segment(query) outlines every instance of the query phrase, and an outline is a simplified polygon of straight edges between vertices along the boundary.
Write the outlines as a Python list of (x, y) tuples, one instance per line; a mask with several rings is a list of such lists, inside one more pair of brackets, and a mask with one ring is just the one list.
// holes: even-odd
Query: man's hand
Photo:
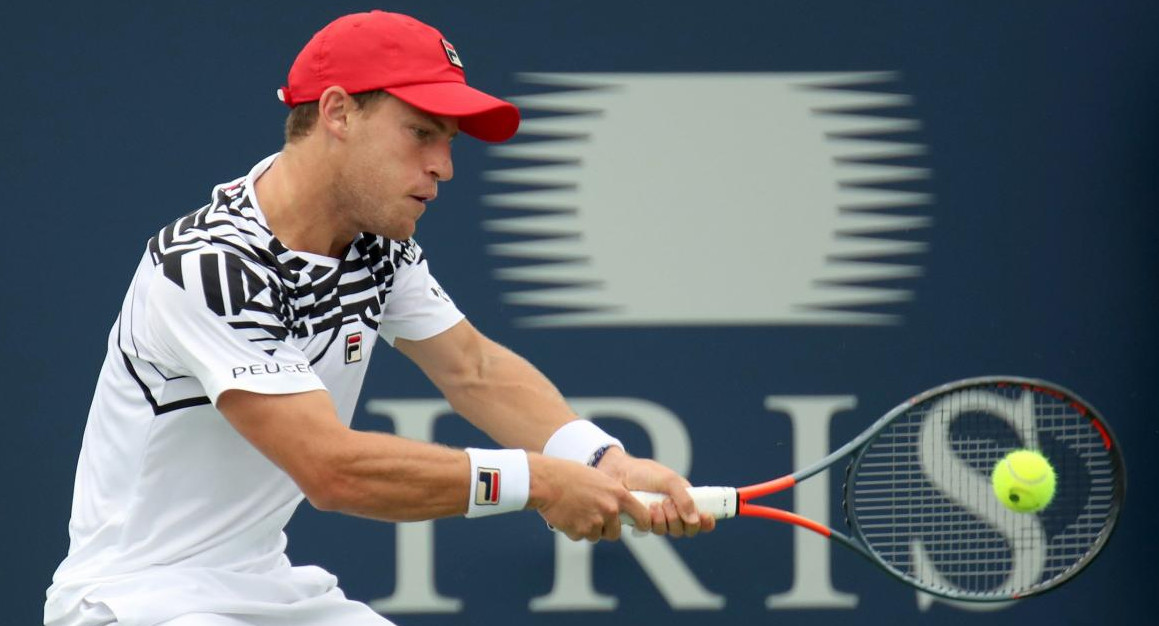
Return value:
[[(618, 447), (611, 447), (605, 454), (598, 464), (597, 468), (630, 490), (645, 491), (667, 494), (668, 498), (661, 503), (650, 506), (650, 529), (654, 534), (678, 537), (691, 537), (703, 532), (711, 532), (715, 527), (715, 519), (707, 515), (701, 516), (694, 502), (685, 489), (691, 486), (688, 481), (670, 469), (652, 460), (632, 457)], [(648, 531), (648, 527), (637, 524), (637, 530)]]
[(620, 513), (628, 514), (636, 521), (637, 527), (646, 530), (650, 529), (653, 517), (645, 506), (633, 497), (623, 483), (604, 472), (573, 461), (557, 459), (537, 454), (528, 454), (531, 477), (531, 493), (528, 506), (537, 510), (547, 523), (573, 540), (586, 539), (593, 542), (603, 539), (617, 540), (621, 533)]

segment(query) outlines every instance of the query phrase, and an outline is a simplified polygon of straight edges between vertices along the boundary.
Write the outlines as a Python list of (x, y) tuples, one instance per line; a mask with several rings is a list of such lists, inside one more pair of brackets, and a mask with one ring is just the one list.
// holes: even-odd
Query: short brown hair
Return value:
[[(286, 119), (284, 133), (286, 143), (290, 143), (306, 136), (311, 132), (318, 118), (318, 101), (313, 101), (294, 106)], [(387, 92), (380, 90), (374, 90), (351, 95), (359, 109), (375, 103), (390, 96)]]

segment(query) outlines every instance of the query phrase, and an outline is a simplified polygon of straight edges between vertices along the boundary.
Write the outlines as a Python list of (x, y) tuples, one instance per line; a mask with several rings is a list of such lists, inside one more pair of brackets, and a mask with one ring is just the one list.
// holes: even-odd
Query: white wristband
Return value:
[(543, 449), (543, 454), (552, 457), (566, 459), (590, 465), (596, 452), (609, 446), (616, 446), (624, 449), (623, 444), (588, 420), (576, 419), (559, 428), (549, 439)]
[(528, 502), (530, 487), (530, 474), (526, 451), (516, 449), (504, 449), (498, 450), (488, 449), (466, 448), (471, 466), (471, 486), (466, 517), (471, 518), (523, 510)]

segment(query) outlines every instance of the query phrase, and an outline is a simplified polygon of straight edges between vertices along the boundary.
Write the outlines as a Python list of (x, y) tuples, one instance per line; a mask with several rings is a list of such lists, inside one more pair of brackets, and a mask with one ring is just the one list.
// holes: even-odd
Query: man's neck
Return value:
[(328, 178), (321, 169), (327, 167), (321, 162), (315, 167), (307, 149), (299, 146), (287, 146), (255, 183), (254, 192), (267, 223), (277, 239), (289, 249), (342, 259), (355, 234), (342, 233), (336, 227), (332, 193), (328, 193), (320, 183)]

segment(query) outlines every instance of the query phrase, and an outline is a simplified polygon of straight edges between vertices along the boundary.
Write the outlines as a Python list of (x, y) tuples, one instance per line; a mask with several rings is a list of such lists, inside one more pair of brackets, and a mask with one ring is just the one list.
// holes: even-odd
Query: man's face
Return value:
[(334, 181), (333, 189), (341, 218), (350, 228), (396, 240), (405, 240), (413, 235), (418, 219), (437, 194), (437, 183), (452, 178), (451, 140), (459, 130), (456, 118), (430, 116), (394, 97), (370, 102), (350, 117), (350, 131)]

